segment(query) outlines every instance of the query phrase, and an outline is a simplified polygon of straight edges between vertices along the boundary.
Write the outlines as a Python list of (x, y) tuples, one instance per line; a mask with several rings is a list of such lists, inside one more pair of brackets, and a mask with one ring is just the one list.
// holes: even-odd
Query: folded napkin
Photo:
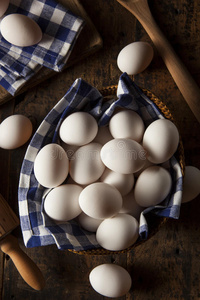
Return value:
[(25, 15), (33, 19), (40, 27), (43, 33), (43, 38), (38, 44), (28, 47), (21, 47), (15, 46), (6, 41), (0, 33), (0, 84), (11, 93), (13, 96), (19, 88), (28, 80), (39, 71), (39, 69), (43, 66), (47, 67), (55, 71), (61, 71), (64, 67), (70, 55), (78, 36), (84, 25), (84, 21), (81, 17), (76, 16), (70, 11), (54, 0), (11, 0), (6, 14), (17, 13)]
[[(121, 107), (133, 110), (140, 114), (146, 126), (156, 119), (164, 118), (162, 114), (154, 104), (132, 80), (131, 80), (125, 72), (119, 79), (117, 94), (118, 100), (111, 99), (105, 102), (100, 92), (82, 79), (77, 79), (65, 95), (54, 107), (45, 118), (34, 135), (27, 149), (23, 162), (20, 175), (18, 196), (19, 202), (19, 211), (21, 226), (24, 242), (27, 247), (41, 246), (55, 243), (59, 249), (66, 249), (85, 250), (99, 247), (94, 233), (90, 233), (84, 230), (73, 220), (62, 224), (58, 224), (48, 217), (45, 213), (43, 207), (43, 201), (48, 190), (39, 185), (34, 175), (33, 168), (35, 158), (39, 150), (46, 144), (59, 141), (58, 133), (60, 124), (66, 116), (75, 111), (85, 111), (93, 115), (98, 122), (99, 127), (107, 125), (116, 108)], [(147, 238), (148, 234), (148, 226), (145, 215), (151, 212), (152, 216), (156, 215), (178, 219), (179, 217), (182, 193), (182, 175), (180, 166), (175, 157), (172, 157), (168, 163), (173, 180), (173, 185), (170, 195), (163, 202), (156, 206), (145, 209), (141, 214), (140, 221), (140, 239)]]

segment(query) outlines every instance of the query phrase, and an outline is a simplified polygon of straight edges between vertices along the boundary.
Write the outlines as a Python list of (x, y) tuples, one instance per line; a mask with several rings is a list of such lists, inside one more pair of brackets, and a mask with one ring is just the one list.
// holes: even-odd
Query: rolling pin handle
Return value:
[(32, 260), (27, 256), (25, 252), (23, 252), (18, 243), (18, 239), (11, 235), (7, 235), (1, 242), (0, 240), (0, 249), (11, 258), (17, 269), (21, 275), (24, 280), (34, 289), (37, 290), (41, 290), (43, 289), (45, 285), (45, 281), (43, 276), (40, 270)]
[(187, 103), (197, 120), (200, 124), (200, 89), (199, 87), (183, 63), (177, 55), (171, 45), (158, 26), (151, 13), (147, 0), (116, 0), (136, 17), (148, 34), (158, 51), (170, 73), (183, 97)]

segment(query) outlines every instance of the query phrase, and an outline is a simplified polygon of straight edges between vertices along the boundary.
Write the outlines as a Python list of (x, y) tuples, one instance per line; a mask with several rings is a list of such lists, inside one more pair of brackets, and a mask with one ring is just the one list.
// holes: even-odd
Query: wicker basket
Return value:
[[(82, 255), (105, 255), (114, 254), (125, 253), (133, 249), (142, 243), (146, 242), (142, 240), (137, 242), (130, 247), (120, 251), (112, 251), (101, 248), (79, 251), (69, 249), (70, 252), (76, 253)], [(164, 103), (150, 91), (142, 88), (142, 90), (147, 97), (155, 104), (162, 113), (165, 118), (171, 120), (176, 126), (176, 123), (170, 111)], [(149, 217), (147, 216), (148, 227), (149, 229), (149, 234), (148, 239), (152, 237), (155, 233), (159, 231), (160, 227), (165, 223), (167, 222), (168, 218), (154, 216), (154, 218)], [(176, 158), (180, 165), (182, 171), (183, 177), (184, 175), (185, 164), (184, 151), (183, 144), (181, 139), (180, 137), (179, 145), (176, 153), (175, 154)], [(110, 98), (108, 97), (113, 96), (111, 97), (116, 96), (117, 86), (118, 85), (113, 85), (115, 86), (111, 86), (101, 89), (100, 91), (103, 96), (104, 96), (105, 100)]]

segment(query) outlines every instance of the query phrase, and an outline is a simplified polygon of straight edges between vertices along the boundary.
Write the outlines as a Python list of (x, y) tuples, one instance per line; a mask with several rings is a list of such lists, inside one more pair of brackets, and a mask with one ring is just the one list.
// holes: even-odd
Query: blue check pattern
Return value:
[[(63, 224), (57, 224), (44, 213), (43, 204), (46, 194), (50, 191), (39, 185), (34, 175), (33, 168), (35, 158), (39, 150), (47, 143), (59, 143), (58, 133), (60, 125), (65, 117), (75, 111), (84, 111), (88, 112), (95, 117), (99, 126), (106, 126), (117, 107), (121, 107), (133, 110), (139, 113), (147, 127), (153, 121), (160, 118), (165, 118), (154, 104), (132, 80), (124, 72), (119, 79), (117, 94), (117, 99), (112, 99), (107, 102), (103, 101), (103, 97), (99, 91), (81, 79), (77, 79), (64, 96), (52, 109), (45, 118), (34, 135), (27, 149), (21, 169), (18, 194), (19, 204), (19, 212), (22, 232), (26, 247), (31, 247), (47, 245), (55, 243), (59, 249), (73, 249), (77, 251), (92, 249), (99, 247), (94, 234), (84, 230), (73, 220)], [(140, 218), (140, 238), (145, 240), (148, 236), (148, 225), (145, 216), (151, 211), (152, 217), (155, 215), (177, 219), (179, 218), (182, 194), (182, 174), (180, 166), (175, 157), (172, 157), (165, 167), (169, 168), (173, 181), (173, 185), (170, 195), (160, 204), (154, 207), (149, 207), (142, 212)]]
[(54, 0), (10, 0), (10, 3), (6, 15), (14, 13), (17, 13), (25, 15), (33, 19), (40, 27), (43, 33), (43, 38), (38, 44), (28, 47), (21, 47), (15, 46), (6, 41), (0, 33), (0, 83), (12, 96), (33, 76), (44, 66), (58, 72), (63, 69), (69, 57), (79, 35), (84, 25), (84, 20), (73, 13)]

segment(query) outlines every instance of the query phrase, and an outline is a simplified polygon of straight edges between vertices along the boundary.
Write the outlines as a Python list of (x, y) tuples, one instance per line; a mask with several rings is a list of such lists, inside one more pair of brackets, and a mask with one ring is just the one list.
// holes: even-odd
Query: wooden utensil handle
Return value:
[(147, 0), (116, 0), (121, 4), (129, 10), (138, 20), (144, 28), (150, 37), (167, 67), (184, 98), (198, 121), (200, 123), (200, 89), (185, 66), (177, 55), (168, 41), (160, 29), (157, 25), (153, 17), (149, 8)]
[(12, 235), (8, 235), (1, 241), (0, 242), (0, 248), (5, 254), (9, 255), (18, 270), (22, 277), (33, 289), (37, 290), (41, 290), (43, 289), (45, 285), (45, 281), (43, 276), (40, 270), (39, 269), (31, 259), (22, 250), (19, 246), (17, 239), (13, 236)]

